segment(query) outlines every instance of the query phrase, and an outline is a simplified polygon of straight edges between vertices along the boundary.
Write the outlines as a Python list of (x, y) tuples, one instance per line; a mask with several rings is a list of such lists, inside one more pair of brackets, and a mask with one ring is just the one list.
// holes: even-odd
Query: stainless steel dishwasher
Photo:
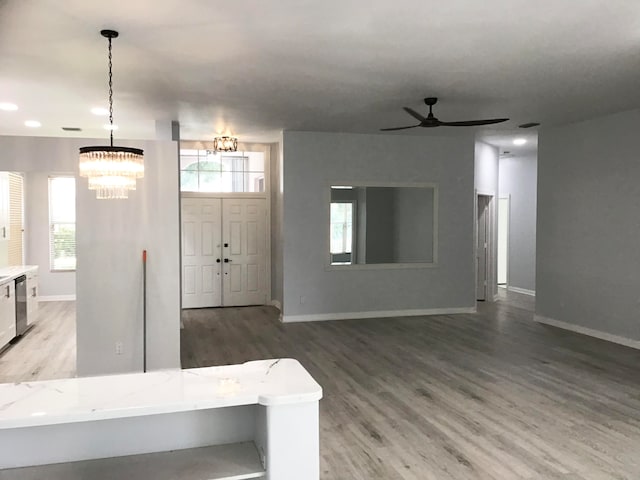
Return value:
[(28, 329), (27, 314), (27, 289), (26, 285), (27, 281), (27, 277), (23, 275), (15, 278), (15, 290), (16, 312), (16, 336), (22, 335)]

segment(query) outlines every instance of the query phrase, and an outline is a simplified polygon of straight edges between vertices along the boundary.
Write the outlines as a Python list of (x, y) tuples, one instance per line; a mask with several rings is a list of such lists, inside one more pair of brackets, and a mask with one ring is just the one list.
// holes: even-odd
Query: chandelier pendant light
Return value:
[(80, 176), (88, 178), (88, 186), (90, 190), (95, 190), (97, 199), (128, 199), (128, 191), (136, 189), (136, 179), (144, 177), (144, 164), (143, 149), (114, 146), (113, 141), (113, 106), (112, 39), (117, 38), (119, 34), (113, 30), (101, 30), (101, 35), (108, 39), (108, 61), (109, 71), (108, 75), (109, 99), (110, 146), (89, 146), (80, 148), (79, 171)]
[(228, 136), (223, 136), (219, 137), (215, 137), (213, 143), (214, 151), (219, 152), (236, 152), (238, 147), (238, 142), (237, 138)]

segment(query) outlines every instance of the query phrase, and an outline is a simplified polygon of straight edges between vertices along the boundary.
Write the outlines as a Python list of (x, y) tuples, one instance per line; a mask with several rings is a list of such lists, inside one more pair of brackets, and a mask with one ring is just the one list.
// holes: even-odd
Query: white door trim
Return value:
[(486, 301), (493, 302), (497, 297), (497, 263), (496, 212), (496, 193), (482, 190), (474, 189), (473, 224), (474, 237), (472, 254), (473, 268), (475, 278), (474, 283), (475, 289), (473, 294), (477, 296), (478, 283), (477, 262), (478, 227), (477, 223), (478, 207), (478, 197), (481, 196), (491, 197), (489, 204), (489, 232), (488, 236), (490, 243), (488, 250), (487, 273), (487, 282)]
[[(499, 248), (499, 225), (504, 220), (500, 218), (499, 214), (500, 210), (499, 205), (501, 200), (507, 200), (507, 210), (506, 214), (507, 218), (506, 243), (506, 256), (505, 260), (506, 266), (505, 265), (506, 270), (505, 274), (506, 276), (505, 287), (508, 287), (509, 283), (509, 267), (510, 261), (509, 257), (510, 253), (510, 239), (511, 217), (511, 196), (509, 193), (507, 196), (498, 196), (498, 204), (496, 220), (496, 247)], [(496, 274), (496, 284), (498, 279), (498, 274)], [(496, 262), (498, 261), (498, 257), (496, 257)]]

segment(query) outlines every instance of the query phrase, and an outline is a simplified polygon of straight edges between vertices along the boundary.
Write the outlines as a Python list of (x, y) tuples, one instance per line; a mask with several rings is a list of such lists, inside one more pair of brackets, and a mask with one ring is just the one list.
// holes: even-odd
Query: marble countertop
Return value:
[(9, 384), (0, 384), (0, 429), (38, 426), (119, 418), (233, 406), (256, 404), (268, 406), (310, 402), (322, 399), (322, 389), (302, 366), (295, 359), (273, 359), (248, 362), (243, 364), (182, 370), (162, 370), (145, 373), (125, 374)]
[(24, 275), (31, 271), (39, 269), (37, 265), (21, 265), (19, 266), (14, 266), (4, 267), (0, 268), (0, 285), (7, 283), (7, 282), (15, 280), (18, 276)]

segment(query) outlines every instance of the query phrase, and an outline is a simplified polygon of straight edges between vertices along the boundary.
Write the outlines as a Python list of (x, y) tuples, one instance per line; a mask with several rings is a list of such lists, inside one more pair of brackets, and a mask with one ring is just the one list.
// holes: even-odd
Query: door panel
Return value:
[(183, 295), (194, 295), (196, 292), (196, 270), (197, 270), (195, 266), (183, 266), (183, 277), (182, 281)]
[(247, 253), (250, 255), (258, 255), (259, 245), (258, 234), (259, 226), (256, 222), (247, 222)]
[(223, 302), (225, 306), (256, 305), (266, 304), (266, 208), (264, 199), (223, 199), (222, 216), (223, 242), (229, 245), (223, 248), (224, 258), (228, 259), (229, 263), (224, 263), (223, 296)]
[[(214, 252), (219, 251), (219, 235), (217, 239), (214, 234), (215, 226), (213, 222), (207, 221), (209, 222), (202, 222), (202, 255), (210, 257), (210, 256), (214, 255)], [(218, 244), (214, 243), (217, 241)]]
[(478, 239), (477, 246), (477, 300), (486, 301), (487, 293), (487, 235), (488, 231), (487, 227), (488, 211), (488, 202), (484, 196), (478, 196), (478, 209), (477, 232)]
[[(228, 252), (232, 255), (241, 255), (243, 242), (242, 235), (242, 228), (243, 226), (241, 221), (229, 221), (229, 238), (228, 240), (230, 252)], [(237, 216), (241, 216), (241, 212), (237, 213), (233, 213), (234, 217)]]
[(255, 292), (259, 290), (260, 281), (260, 277), (259, 272), (260, 268), (259, 265), (253, 264), (251, 265), (247, 265), (247, 289), (251, 292)]
[(222, 305), (221, 270), (221, 264), (215, 261), (221, 258), (221, 234), (220, 230), (221, 204), (221, 199), (199, 198), (182, 198), (182, 249), (183, 277), (182, 296), (183, 308), (192, 308), (213, 307)]
[(195, 223), (191, 221), (189, 222), (183, 222), (183, 255), (190, 256), (195, 256)]

